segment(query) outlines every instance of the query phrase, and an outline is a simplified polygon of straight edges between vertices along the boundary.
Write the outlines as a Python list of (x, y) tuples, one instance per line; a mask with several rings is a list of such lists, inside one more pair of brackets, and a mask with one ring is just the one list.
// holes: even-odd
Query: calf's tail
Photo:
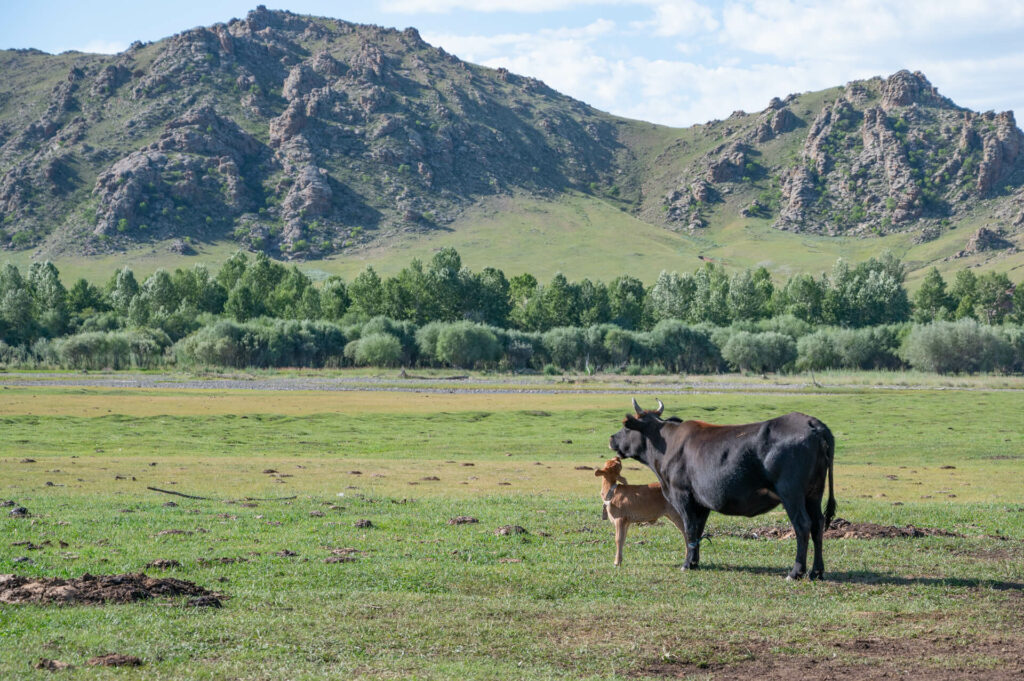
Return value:
[(826, 426), (824, 434), (823, 451), (827, 458), (828, 462), (828, 489), (829, 497), (826, 505), (824, 522), (825, 530), (829, 527), (835, 516), (837, 506), (834, 495), (833, 480), (833, 468), (835, 448), (834, 438), (830, 430), (829, 431)]

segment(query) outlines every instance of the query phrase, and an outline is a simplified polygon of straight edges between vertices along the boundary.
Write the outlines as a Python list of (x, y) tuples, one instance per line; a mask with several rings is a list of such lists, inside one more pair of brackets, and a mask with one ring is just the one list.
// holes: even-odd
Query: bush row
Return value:
[(172, 364), (182, 367), (270, 368), (275, 367), (411, 366), (493, 370), (614, 371), (657, 373), (712, 373), (732, 370), (766, 372), (841, 369), (896, 369), (908, 367), (942, 374), (981, 372), (1024, 373), (1024, 326), (985, 326), (973, 320), (854, 328), (814, 328), (790, 316), (724, 327), (690, 325), (674, 320), (661, 321), (649, 332), (628, 331), (612, 324), (555, 328), (542, 333), (511, 330), (470, 322), (433, 322), (420, 326), (379, 316), (361, 325), (341, 326), (327, 321), (297, 321), (263, 318), (243, 323), (221, 319), (205, 326), (175, 342), (161, 329), (90, 331), (52, 340), (41, 339), (29, 348), (0, 344), (0, 363), (7, 365), (44, 365), (76, 369), (147, 368)]

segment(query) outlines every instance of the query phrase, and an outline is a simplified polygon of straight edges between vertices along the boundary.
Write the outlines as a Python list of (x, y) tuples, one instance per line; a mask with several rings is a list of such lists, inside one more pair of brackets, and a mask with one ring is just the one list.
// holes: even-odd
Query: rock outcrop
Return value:
[[(465, 206), (496, 192), (525, 191), (548, 195), (569, 189), (612, 184), (620, 143), (609, 116), (551, 90), (538, 81), (467, 64), (423, 42), (416, 30), (399, 31), (258, 8), (242, 19), (187, 31), (154, 44), (135, 43), (121, 55), (47, 55), (37, 52), (0, 52), (0, 221), (0, 246), (25, 247), (57, 235), (104, 250), (164, 237), (237, 238), (251, 246), (289, 257), (330, 252), (389, 231), (426, 229), (446, 223)], [(40, 101), (23, 101), (16, 109), (6, 105), (26, 93), (12, 88), (39, 72), (56, 83)]]

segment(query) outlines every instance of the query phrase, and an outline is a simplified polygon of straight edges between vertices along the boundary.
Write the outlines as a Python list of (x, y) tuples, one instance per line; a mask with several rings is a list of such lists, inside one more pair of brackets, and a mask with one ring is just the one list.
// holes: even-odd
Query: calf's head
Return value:
[(595, 470), (595, 477), (604, 477), (610, 484), (614, 484), (619, 480), (622, 468), (622, 463), (620, 458), (616, 457), (605, 462), (604, 468)]
[(652, 428), (658, 428), (662, 422), (661, 415), (664, 409), (663, 403), (658, 399), (658, 410), (643, 410), (633, 398), (634, 415), (627, 414), (623, 422), (623, 428), (610, 437), (609, 448), (622, 457), (638, 459), (642, 460), (647, 446), (647, 439), (645, 432)]

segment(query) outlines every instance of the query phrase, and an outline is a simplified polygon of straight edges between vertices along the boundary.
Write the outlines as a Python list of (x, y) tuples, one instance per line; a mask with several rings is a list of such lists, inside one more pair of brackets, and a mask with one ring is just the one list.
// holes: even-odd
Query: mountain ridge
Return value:
[(315, 259), (379, 247), (396, 233), (426, 234), (451, 228), (469, 208), (496, 194), (554, 198), (580, 191), (653, 225), (702, 238), (738, 222), (797, 233), (863, 237), (908, 233), (920, 244), (939, 238), (984, 206), (984, 226), (998, 238), (974, 239), (975, 246), (1016, 249), (1024, 223), (1024, 138), (1011, 112), (971, 112), (941, 95), (920, 72), (903, 71), (822, 91), (773, 99), (764, 110), (681, 129), (615, 117), (555, 91), (536, 79), (470, 64), (424, 42), (415, 29), (391, 29), (258, 8), (242, 19), (193, 29), (110, 56), (18, 50), (0, 52), (5, 77), (0, 99), (0, 245), (13, 250), (35, 247), (45, 253), (99, 254), (174, 238), (200, 242), (226, 240), (284, 258)]

